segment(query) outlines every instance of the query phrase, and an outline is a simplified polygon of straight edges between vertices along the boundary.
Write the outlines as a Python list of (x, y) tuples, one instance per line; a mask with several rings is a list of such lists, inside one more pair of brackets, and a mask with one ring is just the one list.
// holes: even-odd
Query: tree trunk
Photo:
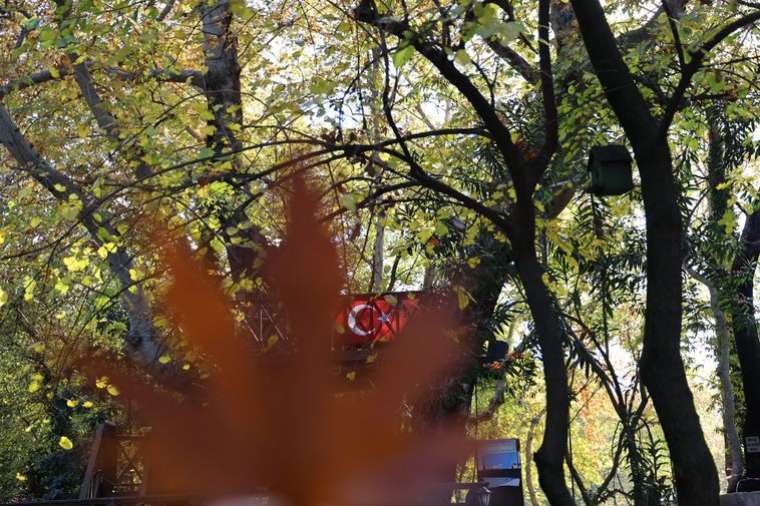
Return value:
[(693, 276), (708, 288), (710, 299), (710, 305), (715, 321), (716, 344), (718, 359), (717, 371), (720, 383), (720, 389), (723, 425), (728, 453), (728, 458), (731, 468), (731, 473), (728, 477), (727, 492), (735, 489), (736, 483), (743, 473), (744, 469), (740, 437), (737, 430), (735, 398), (730, 376), (730, 335), (726, 316), (720, 304), (720, 299), (717, 287), (708, 279), (694, 272)]
[(536, 429), (540, 421), (543, 414), (543, 409), (542, 412), (531, 418), (529, 427), (526, 438), (525, 447), (525, 453), (526, 457), (525, 466), (525, 481), (529, 496), (531, 506), (540, 506), (532, 479), (532, 469), (530, 461), (532, 458), (533, 441)]
[(730, 375), (730, 336), (725, 315), (718, 302), (717, 297), (711, 294), (711, 302), (716, 322), (716, 331), (718, 342), (718, 371), (721, 387), (722, 417), (727, 444), (731, 469), (730, 473), (727, 477), (727, 493), (735, 490), (738, 481), (744, 473), (744, 468), (741, 441), (737, 428), (735, 397)]
[(691, 506), (718, 504), (719, 487), (716, 469), (704, 437), (686, 376), (680, 352), (682, 309), (682, 287), (681, 270), (683, 265), (681, 219), (677, 202), (678, 192), (674, 178), (671, 157), (667, 144), (662, 143), (657, 146), (641, 147), (635, 151), (641, 175), (647, 228), (647, 297), (643, 348), (640, 363), (642, 379), (650, 394), (670, 450), (679, 503)]
[(515, 252), (518, 274), (523, 285), (540, 344), (543, 362), (543, 368), (546, 390), (546, 414), (544, 436), (541, 446), (534, 456), (541, 486), (550, 503), (554, 506), (570, 506), (574, 504), (566, 484), (564, 474), (564, 464), (567, 448), (569, 417), (569, 393), (563, 348), (563, 344), (566, 340), (564, 325), (558, 313), (558, 307), (542, 278), (544, 272), (537, 259), (534, 241), (529, 236), (510, 241), (514, 247), (520, 247)]
[(716, 469), (702, 431), (680, 353), (682, 314), (682, 226), (678, 203), (680, 191), (675, 178), (667, 137), (671, 119), (667, 117), (660, 119), (655, 118), (621, 55), (601, 4), (598, 0), (571, 0), (591, 63), (609, 102), (633, 147), (640, 175), (646, 220), (647, 252), (647, 294), (643, 347), (640, 363), (642, 381), (650, 393), (670, 451), (679, 503), (691, 506), (717, 506), (719, 502), (719, 484)]
[(723, 133), (718, 126), (725, 111), (709, 109), (706, 116), (709, 127), (708, 172), (708, 200), (710, 209), (708, 227), (709, 240), (718, 247), (711, 246), (704, 256), (707, 264), (708, 274), (704, 276), (692, 271), (692, 275), (708, 288), (711, 308), (715, 319), (716, 345), (718, 360), (717, 372), (720, 379), (723, 422), (727, 453), (727, 458), (731, 471), (728, 477), (727, 491), (735, 490), (736, 483), (743, 474), (744, 466), (740, 438), (737, 427), (734, 390), (730, 375), (730, 363), (731, 337), (725, 311), (731, 308), (726, 306), (726, 301), (731, 299), (731, 291), (730, 274), (725, 266), (726, 260), (733, 251), (732, 246), (736, 240), (734, 227), (727, 229), (722, 222), (725, 213), (732, 211), (728, 203), (728, 192), (725, 188), (727, 170), (729, 166)]
[(746, 413), (744, 429), (744, 437), (746, 462), (746, 477), (760, 478), (760, 453), (747, 451), (747, 438), (760, 437), (760, 344), (754, 312), (753, 287), (754, 276), (760, 251), (760, 211), (755, 211), (747, 219), (741, 237), (741, 248), (735, 258), (732, 269), (733, 278), (737, 284), (733, 300), (732, 322), (737, 352), (740, 364), (746, 405)]

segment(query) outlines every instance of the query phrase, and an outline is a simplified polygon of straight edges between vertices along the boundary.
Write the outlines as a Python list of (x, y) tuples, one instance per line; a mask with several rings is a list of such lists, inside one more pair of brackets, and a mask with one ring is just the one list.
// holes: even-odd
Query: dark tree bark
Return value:
[(732, 272), (734, 279), (737, 284), (732, 306), (732, 322), (737, 354), (739, 358), (746, 408), (744, 430), (745, 456), (746, 464), (745, 471), (747, 477), (760, 478), (760, 453), (751, 453), (747, 451), (747, 437), (760, 437), (760, 341), (758, 337), (757, 324), (754, 312), (753, 285), (760, 249), (760, 210), (756, 210), (748, 217), (741, 236), (741, 247), (737, 254), (733, 263)]
[(560, 318), (556, 301), (542, 280), (544, 271), (537, 259), (534, 242), (522, 239), (512, 243), (520, 245), (520, 249), (515, 251), (517, 267), (535, 325), (541, 349), (546, 387), (546, 410), (544, 438), (538, 451), (533, 455), (539, 474), (539, 483), (552, 505), (570, 505), (574, 504), (566, 485), (563, 467), (567, 450), (569, 407), (570, 402), (563, 346), (566, 341), (566, 333), (563, 322)]
[[(717, 505), (719, 492), (717, 472), (702, 432), (680, 353), (682, 313), (682, 286), (681, 271), (683, 262), (681, 218), (678, 207), (679, 190), (673, 172), (672, 160), (666, 134), (674, 113), (669, 110), (660, 122), (653, 117), (618, 49), (602, 8), (598, 0), (571, 0), (590, 59), (607, 98), (633, 147), (642, 182), (642, 190), (646, 219), (647, 243), (647, 298), (643, 349), (640, 364), (643, 381), (651, 396), (670, 450), (679, 502), (690, 506)], [(694, 68), (685, 69), (682, 80), (673, 98), (679, 101), (700, 65), (699, 60)]]

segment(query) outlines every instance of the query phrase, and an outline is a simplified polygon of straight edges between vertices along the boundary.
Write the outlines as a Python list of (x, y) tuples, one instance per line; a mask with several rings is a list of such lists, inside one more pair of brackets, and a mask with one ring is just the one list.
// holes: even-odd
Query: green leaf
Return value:
[(394, 66), (398, 69), (402, 68), (411, 58), (414, 53), (414, 47), (408, 44), (394, 53), (393, 60)]
[(472, 61), (467, 53), (464, 49), (461, 49), (456, 52), (455, 57), (455, 62), (461, 65), (465, 65), (471, 63), (472, 63)]
[(339, 202), (341, 206), (347, 209), (352, 211), (356, 210), (356, 203), (357, 205), (356, 199), (353, 194), (343, 194), (338, 197)]
[(232, 13), (238, 17), (246, 19), (252, 17), (254, 14), (253, 10), (247, 5), (245, 0), (231, 0), (229, 3), (229, 8)]
[(726, 233), (731, 233), (735, 228), (737, 223), (736, 218), (734, 214), (731, 210), (727, 210), (719, 221), (719, 224), (723, 226)]
[(27, 19), (22, 23), (22, 27), (25, 29), (29, 31), (34, 30), (40, 26), (40, 18), (35, 16)]
[(459, 309), (462, 310), (466, 308), (469, 304), (470, 303), (470, 299), (468, 295), (465, 290), (461, 289), (457, 290), (457, 297)]
[(85, 258), (81, 259), (73, 256), (63, 258), (63, 262), (64, 264), (70, 272), (78, 272), (86, 269), (89, 264), (89, 260)]
[(334, 89), (336, 84), (335, 82), (320, 78), (317, 78), (311, 83), (310, 90), (313, 94), (317, 94), (318, 95), (323, 94), (327, 94), (331, 93)]

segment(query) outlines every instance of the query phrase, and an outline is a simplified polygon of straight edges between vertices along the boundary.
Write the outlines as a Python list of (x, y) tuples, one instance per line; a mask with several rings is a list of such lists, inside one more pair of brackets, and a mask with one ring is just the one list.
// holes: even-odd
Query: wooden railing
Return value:
[(97, 426), (79, 495), (80, 500), (104, 497), (123, 496), (137, 496), (146, 494), (147, 479), (146, 463), (140, 454), (141, 447), (144, 436), (140, 435), (117, 433), (115, 426), (107, 422)]
[(101, 497), (81, 499), (42, 500), (11, 503), (0, 503), (0, 506), (130, 506), (134, 505), (167, 506), (185, 506), (202, 503), (202, 501), (188, 496), (174, 495), (137, 495), (133, 496), (123, 496)]

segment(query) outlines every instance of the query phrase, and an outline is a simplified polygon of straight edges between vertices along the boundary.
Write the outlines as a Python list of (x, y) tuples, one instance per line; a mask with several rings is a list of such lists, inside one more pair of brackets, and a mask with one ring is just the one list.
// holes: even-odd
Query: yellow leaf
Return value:
[(84, 408), (89, 409), (93, 407), (95, 405), (90, 401), (85, 401), (83, 404), (83, 406)]
[(69, 290), (69, 286), (64, 282), (60, 279), (57, 279), (55, 285), (54, 284), (54, 289), (62, 295), (65, 295)]
[(346, 378), (350, 381), (354, 381), (356, 377), (356, 373), (355, 371), (351, 371), (346, 374)]
[(278, 341), (279, 339), (278, 335), (274, 334), (272, 334), (267, 338), (267, 342), (265, 347), (265, 351), (267, 351), (273, 347)]
[(107, 391), (110, 395), (114, 396), (118, 396), (120, 393), (119, 389), (114, 385), (110, 383), (107, 387)]
[(41, 388), (41, 384), (37, 381), (32, 381), (28, 386), (27, 388), (28, 392), (33, 393), (37, 391)]
[(27, 480), (27, 478), (26, 476), (22, 474), (17, 472), (15, 477), (17, 481), (22, 481), (22, 482)]
[(470, 302), (470, 297), (466, 290), (461, 287), (457, 287), (456, 289), (459, 309), (462, 310), (468, 306)]
[(115, 252), (117, 248), (115, 244), (111, 242), (107, 242), (100, 247), (97, 251), (97, 253), (100, 258), (105, 260), (109, 254)]
[(61, 436), (58, 445), (62, 448), (66, 450), (71, 450), (74, 446), (72, 442), (69, 438), (65, 436)]
[(102, 376), (96, 380), (96, 387), (100, 389), (106, 388), (108, 385), (108, 379), (110, 379), (106, 376)]
[(171, 357), (167, 355), (161, 355), (158, 360), (160, 364), (164, 365), (169, 363), (170, 361), (171, 363)]
[(8, 295), (1, 287), (0, 290), (0, 307), (1, 307), (7, 303), (8, 299)]
[(81, 271), (87, 267), (89, 263), (87, 259), (79, 259), (73, 256), (63, 258), (63, 262), (64, 264), (70, 272), (76, 272)]
[(25, 280), (24, 293), (24, 300), (27, 302), (33, 300), (36, 287), (36, 280), (32, 279), (28, 276), (26, 276), (24, 282)]

